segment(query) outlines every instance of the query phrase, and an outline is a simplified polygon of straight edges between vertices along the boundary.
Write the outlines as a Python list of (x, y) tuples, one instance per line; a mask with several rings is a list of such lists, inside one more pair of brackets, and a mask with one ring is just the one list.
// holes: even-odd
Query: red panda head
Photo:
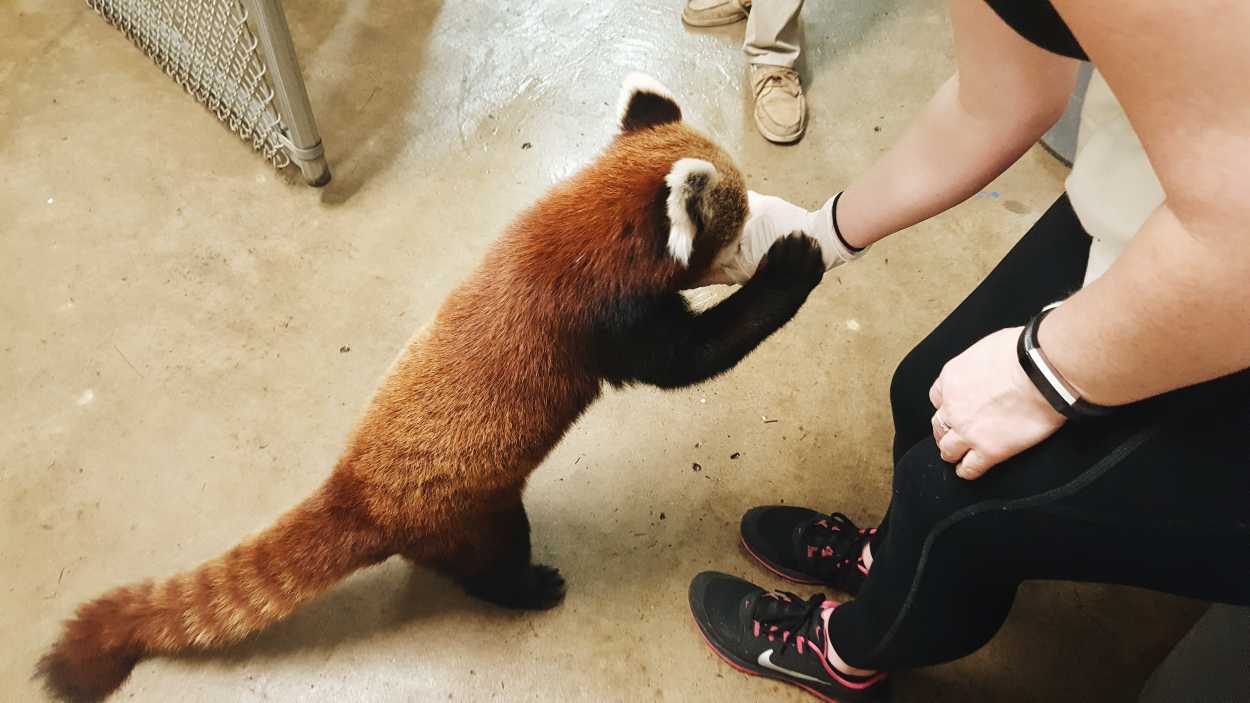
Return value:
[(618, 103), (619, 134), (600, 161), (619, 161), (636, 171), (628, 180), (637, 197), (650, 197), (651, 226), (637, 233), (659, 250), (674, 283), (679, 287), (695, 282), (716, 262), (736, 249), (747, 214), (746, 188), (741, 175), (729, 156), (710, 140), (683, 122), (681, 107), (665, 87), (649, 77), (635, 72), (625, 78)]
[(670, 292), (695, 285), (721, 257), (735, 253), (747, 213), (746, 189), (741, 174), (723, 150), (682, 121), (680, 108), (666, 88), (646, 76), (633, 74), (625, 79), (619, 103), (618, 132), (604, 152), (584, 169), (554, 189), (517, 222), (514, 231), (521, 239), (513, 249), (524, 263), (528, 276), (542, 278), (581, 297), (614, 299), (628, 293), (649, 294)]

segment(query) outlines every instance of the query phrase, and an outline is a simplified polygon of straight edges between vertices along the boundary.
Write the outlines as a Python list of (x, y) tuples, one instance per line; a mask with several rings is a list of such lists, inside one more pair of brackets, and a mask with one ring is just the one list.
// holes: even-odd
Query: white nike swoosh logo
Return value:
[(820, 684), (825, 684), (826, 682), (814, 677), (787, 669), (777, 665), (770, 660), (773, 653), (771, 648), (760, 653), (757, 659), (758, 664), (768, 669), (793, 677), (807, 681)]

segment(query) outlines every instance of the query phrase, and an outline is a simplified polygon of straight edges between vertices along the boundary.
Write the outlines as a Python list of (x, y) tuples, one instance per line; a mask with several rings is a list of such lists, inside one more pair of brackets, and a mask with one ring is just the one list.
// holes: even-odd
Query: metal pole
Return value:
[(287, 21), (279, 0), (242, 0), (254, 21), (255, 32), (275, 95), (277, 110), (289, 132), (284, 141), (292, 161), (299, 167), (306, 182), (315, 187), (325, 186), (330, 180), (331, 176), (298, 62)]

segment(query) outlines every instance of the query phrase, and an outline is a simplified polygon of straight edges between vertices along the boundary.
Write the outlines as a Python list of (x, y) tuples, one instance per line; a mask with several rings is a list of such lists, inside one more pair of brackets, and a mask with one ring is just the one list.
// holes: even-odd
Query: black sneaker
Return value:
[(861, 530), (841, 513), (823, 514), (804, 508), (789, 506), (764, 506), (751, 509), (742, 518), (740, 530), (744, 547), (755, 559), (772, 572), (790, 581), (805, 584), (824, 584), (853, 595), (858, 593), (869, 570), (862, 560), (863, 548), (877, 529)]
[(696, 576), (690, 586), (689, 597), (692, 614), (706, 642), (724, 661), (744, 673), (766, 677), (800, 687), (826, 701), (837, 703), (862, 703), (885, 700), (888, 695), (885, 673), (865, 677), (852, 677), (837, 672), (827, 661), (825, 654), (828, 643), (825, 612), (838, 606), (819, 593), (806, 601), (791, 593), (766, 591), (741, 579), (716, 572), (703, 572)]

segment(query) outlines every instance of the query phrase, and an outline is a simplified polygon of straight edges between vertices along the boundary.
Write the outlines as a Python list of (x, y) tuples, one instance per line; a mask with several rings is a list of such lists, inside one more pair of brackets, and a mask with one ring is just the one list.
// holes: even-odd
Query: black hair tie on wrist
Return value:
[(844, 192), (843, 190), (835, 196), (831, 207), (831, 220), (832, 228), (839, 241), (852, 253), (860, 253), (865, 248), (859, 247), (854, 247), (847, 242), (841, 232), (837, 220), (837, 205)]

